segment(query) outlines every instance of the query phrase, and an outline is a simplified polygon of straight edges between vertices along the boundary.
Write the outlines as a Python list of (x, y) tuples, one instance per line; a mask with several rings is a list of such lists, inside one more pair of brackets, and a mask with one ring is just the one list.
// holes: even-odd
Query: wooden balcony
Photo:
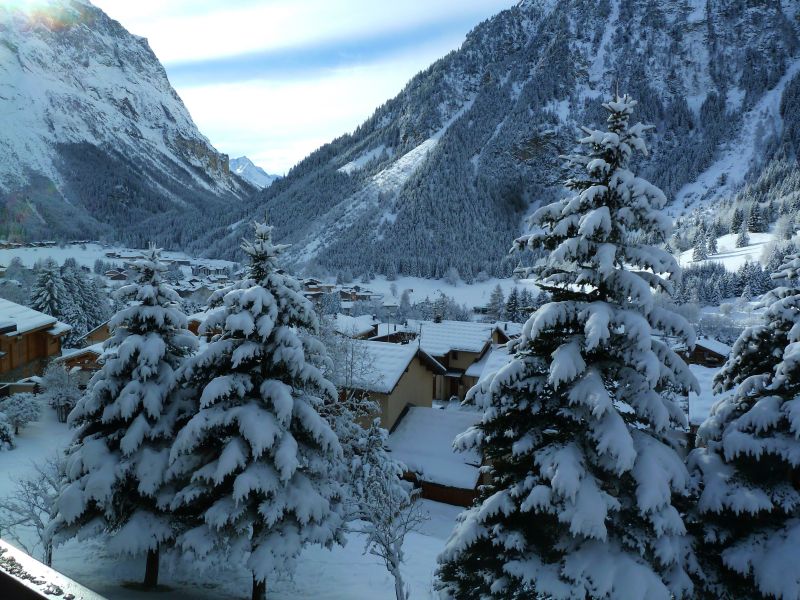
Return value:
[(40, 562), (0, 539), (0, 598), (11, 600), (104, 600), (106, 599)]

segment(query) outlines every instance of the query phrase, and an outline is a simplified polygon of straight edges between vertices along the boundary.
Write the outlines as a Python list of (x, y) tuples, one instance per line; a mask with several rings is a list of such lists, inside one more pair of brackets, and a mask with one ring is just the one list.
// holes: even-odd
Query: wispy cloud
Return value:
[(130, 31), (147, 38), (201, 130), (221, 150), (235, 156), (245, 154), (271, 172), (283, 172), (322, 143), (351, 130), (372, 113), (376, 107), (400, 91), (411, 76), (459, 45), (468, 31), (480, 21), (513, 4), (515, 0), (405, 0), (401, 2), (366, 0), (174, 0), (132, 2), (128, 0), (93, 0)]

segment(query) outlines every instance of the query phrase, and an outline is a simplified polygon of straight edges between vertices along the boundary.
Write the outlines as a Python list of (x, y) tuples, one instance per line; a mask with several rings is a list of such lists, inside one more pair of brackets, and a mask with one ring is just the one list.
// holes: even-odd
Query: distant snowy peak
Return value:
[(267, 173), (264, 169), (256, 165), (246, 156), (242, 156), (229, 161), (231, 171), (258, 188), (262, 189), (270, 186), (280, 176)]
[[(131, 212), (126, 220), (138, 222), (150, 215), (226, 197), (243, 197), (252, 191), (229, 172), (228, 157), (214, 149), (197, 128), (180, 98), (171, 86), (164, 69), (144, 38), (132, 35), (98, 8), (82, 0), (41, 0), (31, 3), (0, 3), (0, 213), (23, 224), (19, 235), (36, 235), (37, 229), (67, 235), (77, 229), (91, 235), (116, 230), (114, 203)], [(16, 194), (32, 198), (23, 205), (9, 206), (7, 199)]]

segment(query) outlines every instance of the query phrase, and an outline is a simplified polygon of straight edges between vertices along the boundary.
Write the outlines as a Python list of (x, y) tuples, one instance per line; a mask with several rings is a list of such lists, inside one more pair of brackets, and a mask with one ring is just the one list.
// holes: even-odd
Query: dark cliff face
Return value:
[(530, 0), (504, 12), (476, 27), (462, 46), (421, 73), (353, 133), (320, 148), (246, 206), (244, 214), (267, 211), (298, 262), (335, 272), (343, 270), (440, 276), (452, 265), (468, 278), (482, 271), (507, 274), (514, 262), (505, 255), (531, 206), (561, 192), (560, 155), (572, 149), (581, 124), (596, 124), (604, 117), (600, 104), (613, 91), (627, 92), (639, 100), (638, 119), (654, 124), (650, 158), (641, 161), (637, 168), (680, 204), (692, 204), (681, 191), (711, 166), (727, 143), (737, 139), (748, 115), (796, 62), (798, 19), (779, 3), (736, 1), (582, 0), (542, 2)]
[(198, 130), (145, 39), (132, 35), (93, 5), (76, 0), (52, 0), (28, 11), (0, 7), (0, 125), (0, 205), (5, 224), (0, 236), (40, 237), (102, 236), (123, 241), (135, 241), (145, 234), (170, 244), (171, 233), (159, 227), (165, 213), (170, 217), (191, 211), (214, 211), (252, 194), (255, 189), (230, 173), (227, 156), (216, 151)]

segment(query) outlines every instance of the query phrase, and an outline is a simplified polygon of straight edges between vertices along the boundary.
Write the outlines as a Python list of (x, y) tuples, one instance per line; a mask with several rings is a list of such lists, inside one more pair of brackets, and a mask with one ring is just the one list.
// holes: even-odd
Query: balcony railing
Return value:
[(0, 540), (0, 598), (12, 600), (105, 600), (103, 597), (54, 570), (14, 547)]

